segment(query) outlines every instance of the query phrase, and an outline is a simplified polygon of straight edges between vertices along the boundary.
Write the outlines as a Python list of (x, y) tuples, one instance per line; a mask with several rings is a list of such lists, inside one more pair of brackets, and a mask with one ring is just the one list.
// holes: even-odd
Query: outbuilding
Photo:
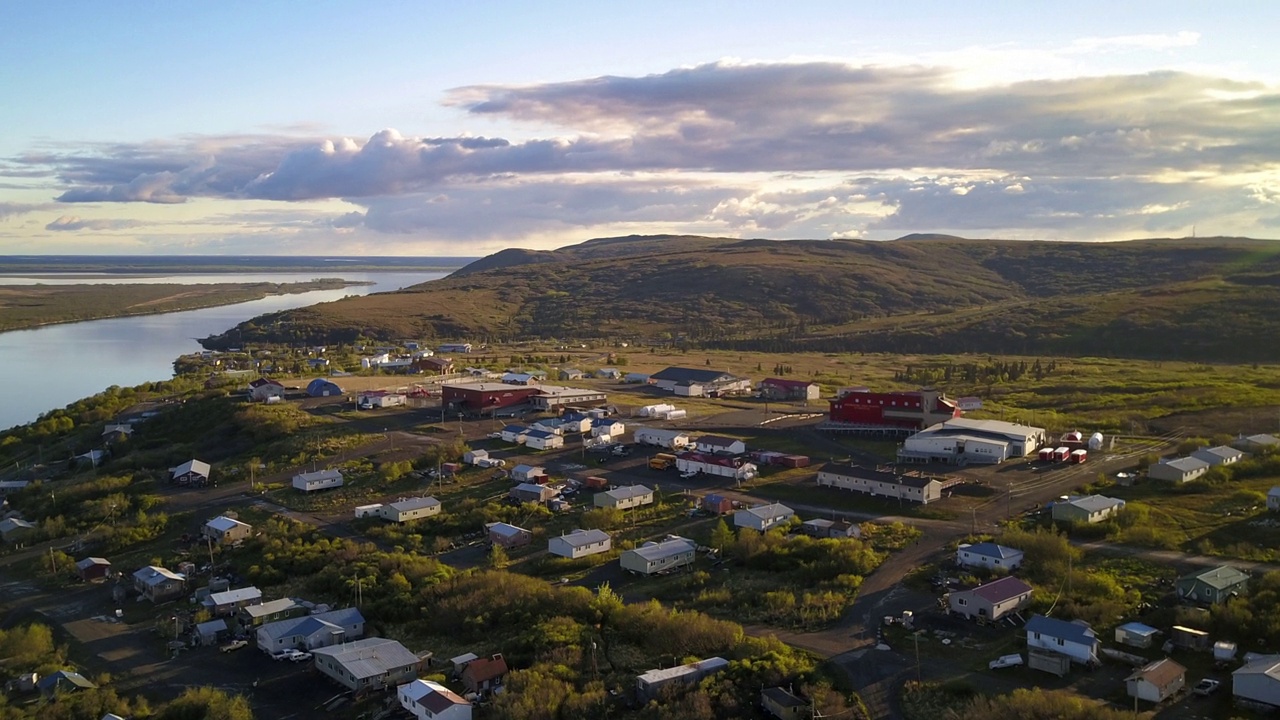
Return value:
[(599, 529), (576, 529), (563, 535), (554, 537), (549, 540), (548, 550), (550, 554), (566, 558), (574, 559), (600, 553), (608, 552), (611, 548), (611, 536)]
[(1182, 457), (1153, 464), (1148, 467), (1148, 477), (1157, 480), (1163, 480), (1180, 484), (1192, 481), (1205, 474), (1210, 466), (1209, 462), (1193, 457)]
[(1154, 703), (1159, 703), (1171, 697), (1184, 687), (1186, 668), (1169, 658), (1164, 658), (1148, 664), (1137, 670), (1126, 678), (1126, 690), (1129, 697)]
[(344, 484), (343, 474), (338, 469), (326, 469), (308, 473), (300, 473), (294, 476), (292, 480), (293, 487), (303, 492), (311, 492), (340, 487)]
[(342, 388), (332, 381), (322, 378), (316, 378), (309, 383), (306, 390), (308, 395), (312, 397), (338, 397), (344, 394)]
[(748, 528), (763, 532), (782, 524), (788, 523), (795, 514), (792, 509), (780, 503), (774, 503), (740, 510), (734, 513), (734, 526), (740, 528)]

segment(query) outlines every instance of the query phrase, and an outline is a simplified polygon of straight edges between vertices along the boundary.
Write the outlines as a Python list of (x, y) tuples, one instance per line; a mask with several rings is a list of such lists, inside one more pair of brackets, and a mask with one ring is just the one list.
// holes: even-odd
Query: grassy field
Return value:
[(4, 279), (0, 277), (0, 332), (46, 325), (112, 317), (154, 314), (240, 303), (275, 295), (307, 292), (315, 290), (336, 289), (358, 284), (338, 279), (324, 279), (292, 283), (143, 284), (29, 285), (4, 285)]

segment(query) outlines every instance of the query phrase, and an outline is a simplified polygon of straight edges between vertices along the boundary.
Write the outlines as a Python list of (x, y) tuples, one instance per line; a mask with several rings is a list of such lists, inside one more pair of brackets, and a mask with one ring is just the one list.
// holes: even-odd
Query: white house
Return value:
[(314, 472), (297, 474), (293, 477), (292, 482), (293, 487), (304, 492), (310, 492), (343, 486), (344, 478), (341, 472), (336, 469), (327, 469)]
[(608, 418), (599, 418), (592, 423), (591, 434), (593, 437), (608, 436), (613, 438), (617, 438), (625, 433), (625, 427), (624, 423)]
[(1280, 439), (1270, 434), (1258, 434), (1245, 437), (1243, 435), (1231, 444), (1235, 447), (1246, 452), (1256, 453), (1273, 450), (1280, 446)]
[(562, 448), (564, 445), (564, 438), (558, 434), (544, 430), (529, 430), (525, 435), (525, 445), (530, 448), (537, 450), (545, 450)]
[(1232, 693), (1237, 705), (1246, 705), (1255, 706), (1265, 710), (1273, 710), (1280, 707), (1280, 655), (1266, 655), (1256, 657), (1232, 673)]
[(1267, 496), (1267, 508), (1272, 511), (1280, 510), (1280, 485), (1269, 489)]
[(705, 453), (739, 455), (746, 452), (746, 444), (741, 440), (722, 436), (710, 435), (704, 435), (694, 439), (694, 444), (697, 451)]
[(611, 550), (611, 536), (601, 530), (595, 529), (576, 529), (564, 535), (551, 538), (549, 542), (548, 550), (551, 554), (572, 559), (605, 552)]
[(944, 487), (943, 478), (913, 471), (903, 473), (851, 465), (829, 463), (819, 470), (816, 481), (819, 486), (825, 486), (872, 495), (911, 501), (925, 504), (941, 499)]
[(409, 498), (382, 505), (377, 511), (379, 516), (386, 520), (399, 523), (430, 517), (437, 515), (442, 511), (442, 503), (434, 497), (423, 497)]
[(509, 443), (524, 443), (529, 429), (521, 425), (507, 425), (500, 431), (502, 440)]
[(654, 491), (644, 485), (620, 486), (605, 492), (597, 493), (594, 497), (593, 503), (596, 508), (615, 508), (623, 510), (654, 503)]
[(646, 542), (640, 547), (626, 551), (620, 557), (620, 564), (623, 569), (639, 574), (648, 575), (666, 572), (694, 563), (697, 545), (690, 540), (675, 536), (671, 536), (660, 542)]
[(1126, 690), (1130, 697), (1154, 703), (1159, 703), (1171, 697), (1184, 687), (1186, 668), (1169, 658), (1164, 658), (1150, 663), (1137, 670), (1126, 678)]
[(1065, 501), (1054, 502), (1051, 511), (1052, 519), (1056, 521), (1096, 523), (1101, 522), (1117, 514), (1124, 509), (1126, 504), (1124, 500), (1097, 495), (1088, 496), (1071, 496)]
[(634, 431), (633, 440), (639, 444), (651, 445), (676, 450), (681, 449), (690, 444), (690, 437), (685, 433), (680, 431), (657, 428), (637, 427)]
[(1033, 588), (1014, 576), (1006, 576), (969, 590), (951, 592), (947, 598), (950, 612), (967, 618), (994, 621), (1021, 610), (1030, 604)]
[(534, 466), (525, 464), (515, 465), (510, 472), (510, 479), (514, 482), (524, 483), (525, 482), (537, 482), (538, 480), (547, 476), (545, 468), (541, 466)]
[(1216, 446), (1218, 447), (1202, 448), (1191, 453), (1191, 457), (1198, 459), (1207, 463), (1211, 466), (1229, 465), (1240, 461), (1245, 456), (1243, 451), (1227, 446)]
[(489, 455), (488, 451), (484, 449), (471, 449), (463, 455), (463, 462), (470, 465), (477, 465), (481, 463), (477, 462), (482, 459), (488, 459)]
[(751, 528), (762, 532), (781, 524), (788, 523), (795, 514), (793, 510), (779, 503), (765, 505), (739, 510), (734, 514), (734, 526), (740, 528)]
[(363, 635), (365, 620), (357, 608), (348, 608), (267, 623), (258, 628), (255, 635), (258, 648), (268, 654), (291, 649), (311, 650), (357, 639)]
[(1206, 473), (1210, 467), (1210, 463), (1194, 457), (1183, 457), (1153, 464), (1148, 467), (1148, 477), (1152, 479), (1181, 483), (1189, 482), (1198, 478)]
[(237, 519), (225, 516), (219, 516), (205, 523), (202, 529), (202, 534), (218, 544), (229, 544), (249, 538), (252, 534), (252, 526)]
[(472, 352), (472, 345), (469, 343), (447, 343), (439, 346), (438, 345), (437, 352), (444, 354), (453, 353), (462, 353), (464, 354)]
[(1093, 630), (1086, 624), (1049, 618), (1042, 615), (1034, 615), (1025, 627), (1028, 648), (1040, 649), (1067, 656), (1074, 662), (1082, 664), (1098, 664), (1099, 642)]
[(439, 683), (417, 679), (412, 682), (399, 686), (397, 694), (401, 707), (420, 720), (472, 720), (472, 708), (471, 703)]
[(965, 567), (979, 567), (1009, 570), (1015, 569), (1022, 564), (1024, 553), (1020, 550), (1003, 546), (990, 542), (971, 544), (961, 544), (957, 551), (956, 561), (958, 565)]

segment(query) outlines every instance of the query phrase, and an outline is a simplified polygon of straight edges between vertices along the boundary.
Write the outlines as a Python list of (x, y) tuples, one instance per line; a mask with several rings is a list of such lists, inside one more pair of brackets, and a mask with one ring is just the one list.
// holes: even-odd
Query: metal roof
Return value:
[(300, 606), (296, 601), (290, 598), (282, 598), (255, 605), (251, 605), (241, 609), (251, 617), (257, 617), (266, 616)]
[(171, 476), (178, 476), (193, 472), (207, 477), (211, 469), (209, 463), (193, 459), (171, 469)]
[(793, 510), (779, 502), (745, 509), (739, 512), (744, 512), (765, 520), (770, 520), (781, 517), (790, 517), (795, 514)]
[(528, 530), (506, 523), (499, 522), (489, 524), (487, 528), (489, 532), (494, 533), (502, 537), (514, 537), (521, 534), (530, 532)]
[(1042, 615), (1034, 615), (1024, 628), (1029, 633), (1036, 633), (1074, 643), (1093, 646), (1097, 642), (1096, 635), (1092, 629), (1085, 625), (1047, 617)]
[(1180, 580), (1193, 580), (1201, 582), (1215, 589), (1220, 590), (1226, 589), (1250, 580), (1250, 575), (1236, 568), (1224, 565), (1184, 575)]
[(1120, 626), (1117, 629), (1129, 634), (1141, 636), (1151, 636), (1159, 633), (1159, 630), (1150, 626), (1137, 622), (1131, 622)]
[(225, 532), (240, 526), (248, 528), (249, 524), (224, 516), (219, 516), (207, 522), (205, 526), (216, 530)]
[(684, 538), (673, 537), (659, 542), (650, 542), (629, 551), (648, 561), (654, 561), (688, 552), (696, 551), (696, 544), (689, 540)]
[(572, 547), (577, 548), (611, 540), (611, 536), (599, 529), (577, 529), (559, 537), (560, 539)]
[(1159, 463), (1178, 470), (1185, 473), (1195, 472), (1210, 467), (1209, 463), (1198, 458), (1192, 457), (1184, 457)]
[(721, 381), (730, 381), (742, 379), (729, 373), (721, 371), (696, 368), (687, 368), (671, 366), (661, 371), (650, 375), (651, 379), (667, 381), (699, 383), (705, 383)]
[(728, 666), (728, 661), (719, 657), (712, 657), (698, 662), (662, 669), (650, 670), (638, 676), (637, 679), (647, 684), (653, 684), (690, 675), (714, 672)]
[(1009, 600), (1032, 591), (1032, 587), (1016, 577), (1006, 576), (975, 588), (971, 591), (974, 595), (994, 604)]
[(1185, 675), (1186, 668), (1169, 658), (1164, 658), (1150, 663), (1135, 671), (1125, 679), (1128, 680), (1140, 679), (1158, 687), (1163, 688), (1176, 679)]
[(630, 485), (616, 488), (601, 494), (616, 500), (626, 500), (644, 497), (653, 494), (653, 490), (643, 485)]
[(390, 503), (387, 505), (397, 512), (403, 512), (418, 509), (438, 506), (442, 503), (434, 497), (424, 497), (410, 498)]
[(1116, 507), (1122, 507), (1126, 504), (1124, 500), (1097, 495), (1079, 496), (1070, 498), (1067, 503), (1091, 513), (1103, 511)]
[(965, 550), (971, 553), (983, 556), (1000, 559), (1007, 559), (1012, 557), (1016, 554), (1021, 555), (1023, 551), (999, 545), (993, 542), (982, 542), (960, 547), (961, 550)]
[(313, 655), (324, 655), (330, 657), (356, 679), (360, 679), (379, 676), (420, 662), (420, 658), (397, 641), (381, 638), (366, 638), (342, 645), (313, 649)]
[(261, 598), (262, 594), (258, 588), (252, 586), (243, 588), (218, 593), (214, 593), (209, 596), (209, 601), (214, 605), (223, 605), (236, 603)]
[(307, 636), (323, 628), (340, 629), (364, 624), (365, 620), (357, 608), (345, 608), (309, 616), (278, 621), (263, 625), (259, 630), (273, 640), (290, 637)]
[(470, 703), (446, 687), (435, 682), (420, 679), (416, 679), (412, 682), (399, 687), (400, 694), (406, 697), (410, 702), (421, 706), (434, 715), (441, 713), (456, 705), (470, 705)]

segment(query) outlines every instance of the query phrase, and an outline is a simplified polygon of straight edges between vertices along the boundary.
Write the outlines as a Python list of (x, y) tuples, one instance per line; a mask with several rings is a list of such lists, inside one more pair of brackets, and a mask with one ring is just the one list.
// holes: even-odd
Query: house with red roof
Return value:
[(1031, 603), (1032, 587), (1016, 577), (1007, 576), (968, 590), (949, 593), (948, 602), (950, 613), (968, 618), (986, 621), (995, 621), (1026, 608)]

